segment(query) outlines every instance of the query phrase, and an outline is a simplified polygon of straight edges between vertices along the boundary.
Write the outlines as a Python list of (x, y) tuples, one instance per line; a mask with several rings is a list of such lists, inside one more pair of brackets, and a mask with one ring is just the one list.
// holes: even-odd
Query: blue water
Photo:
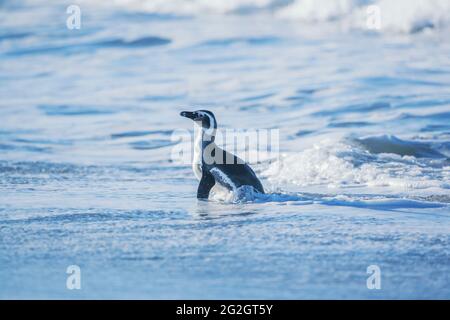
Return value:
[[(0, 299), (21, 298), (169, 298), (281, 298), (292, 299), (317, 298), (429, 298), (450, 299), (450, 43), (448, 33), (437, 30), (407, 34), (343, 30), (333, 25), (304, 23), (275, 19), (265, 14), (243, 14), (190, 16), (127, 10), (122, 7), (82, 4), (82, 29), (68, 30), (65, 23), (67, 2), (2, 1), (0, 10)], [(241, 202), (196, 201), (197, 182), (189, 164), (179, 164), (171, 159), (173, 129), (193, 130), (191, 123), (178, 115), (182, 109), (208, 109), (214, 112), (221, 128), (280, 129), (280, 157), (252, 164), (269, 194)], [(66, 267), (75, 264), (81, 267), (81, 290), (66, 289)], [(366, 285), (368, 265), (380, 266), (382, 289), (369, 290)]]

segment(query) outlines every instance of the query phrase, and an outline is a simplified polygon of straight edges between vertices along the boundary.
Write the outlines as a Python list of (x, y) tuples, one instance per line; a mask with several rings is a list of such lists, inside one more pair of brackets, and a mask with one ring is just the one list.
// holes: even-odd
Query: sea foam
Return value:
[[(450, 27), (450, 0), (444, 0), (336, 0), (332, 1), (326, 0), (168, 0), (114, 0), (115, 4), (130, 10), (161, 14), (166, 14), (196, 16), (204, 16), (214, 14), (253, 14), (264, 13), (277, 19), (288, 19), (299, 21), (319, 23), (332, 21), (337, 23), (341, 23), (351, 28), (367, 29), (367, 20), (370, 13), (369, 6), (376, 6), (380, 15), (380, 32), (393, 33), (413, 33), (427, 29), (441, 30)], [(98, 4), (106, 4), (106, 1), (98, 0)]]
[(446, 194), (450, 188), (450, 165), (446, 156), (435, 150), (428, 143), (403, 140), (393, 136), (384, 135), (380, 136), (347, 139), (336, 141), (330, 138), (319, 141), (309, 148), (296, 152), (283, 153), (279, 160), (269, 165), (262, 171), (262, 175), (275, 186), (282, 186), (287, 183), (303, 187), (320, 186), (330, 188), (380, 187), (384, 188), (388, 187), (398, 192), (411, 192), (426, 191)]

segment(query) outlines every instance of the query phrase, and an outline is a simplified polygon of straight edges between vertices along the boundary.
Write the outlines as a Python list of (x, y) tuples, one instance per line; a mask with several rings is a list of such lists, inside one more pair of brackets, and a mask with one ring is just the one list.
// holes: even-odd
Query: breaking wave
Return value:
[(391, 135), (357, 137), (349, 137), (338, 140), (330, 138), (319, 141), (304, 151), (284, 153), (277, 160), (259, 166), (259, 174), (265, 181), (266, 194), (260, 194), (248, 186), (243, 186), (231, 193), (221, 188), (213, 189), (210, 200), (227, 203), (278, 203), (282, 205), (296, 205), (317, 204), (377, 209), (426, 208), (448, 206), (450, 202), (450, 162), (447, 156), (446, 142), (405, 140)]
[[(275, 18), (286, 19), (308, 22), (324, 22), (337, 21), (349, 27), (367, 29), (366, 23), (368, 14), (368, 5), (376, 6), (380, 13), (381, 23), (381, 32), (413, 33), (427, 29), (442, 29), (450, 26), (450, 0), (399, 0), (395, 1), (385, 0), (261, 0), (170, 0), (114, 0), (115, 4), (131, 10), (151, 13), (176, 15), (199, 16), (214, 14), (248, 14), (267, 13)], [(98, 0), (99, 3), (110, 5), (109, 1)]]
[(317, 186), (325, 186), (329, 188), (353, 188), (358, 187), (389, 188), (394, 191), (407, 192), (426, 191), (432, 193), (448, 193), (450, 188), (450, 162), (446, 155), (436, 149), (439, 145), (435, 147), (431, 143), (402, 140), (394, 136), (384, 135), (359, 138), (345, 139), (341, 141), (335, 141), (331, 139), (325, 139), (302, 151), (282, 154), (279, 160), (275, 161), (262, 171), (262, 175), (274, 186), (279, 187), (288, 184), (304, 187)]

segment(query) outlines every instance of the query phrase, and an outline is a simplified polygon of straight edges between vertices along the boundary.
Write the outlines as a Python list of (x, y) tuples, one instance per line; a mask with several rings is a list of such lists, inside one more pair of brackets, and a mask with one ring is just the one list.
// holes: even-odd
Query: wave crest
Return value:
[(377, 136), (336, 142), (331, 139), (324, 140), (301, 152), (283, 154), (279, 160), (269, 165), (261, 174), (276, 186), (281, 186), (287, 183), (302, 187), (318, 185), (333, 188), (364, 187), (390, 187), (398, 191), (413, 191), (428, 189), (438, 192), (448, 193), (450, 177), (450, 163), (444, 156), (427, 144), (404, 140), (391, 136)]
[[(366, 23), (368, 14), (367, 9), (369, 5), (377, 6), (381, 15), (381, 32), (387, 32), (414, 33), (426, 29), (441, 29), (450, 26), (450, 0), (335, 0), (331, 1), (327, 0), (213, 0), (116, 0), (115, 4), (131, 10), (160, 14), (166, 14), (196, 16), (201, 16), (211, 14), (240, 14), (264, 12), (272, 14), (273, 18), (290, 19), (299, 21), (314, 22), (339, 21), (352, 28), (367, 29)], [(105, 3), (100, 0), (98, 3)]]

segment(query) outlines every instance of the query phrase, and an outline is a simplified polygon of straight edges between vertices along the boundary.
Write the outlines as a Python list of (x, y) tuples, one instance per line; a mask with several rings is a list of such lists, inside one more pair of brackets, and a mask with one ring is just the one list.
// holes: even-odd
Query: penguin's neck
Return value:
[(193, 169), (194, 173), (198, 180), (200, 180), (202, 176), (202, 167), (203, 155), (203, 151), (209, 144), (214, 143), (215, 137), (208, 134), (204, 128), (200, 127), (195, 129), (195, 133), (194, 150)]

